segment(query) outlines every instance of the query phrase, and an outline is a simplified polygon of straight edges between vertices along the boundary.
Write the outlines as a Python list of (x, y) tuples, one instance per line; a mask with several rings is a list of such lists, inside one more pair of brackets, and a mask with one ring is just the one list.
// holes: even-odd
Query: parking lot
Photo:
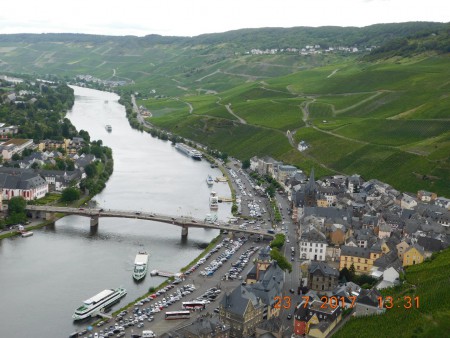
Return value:
[(251, 257), (256, 254), (259, 248), (254, 241), (246, 236), (241, 236), (234, 240), (225, 237), (208, 253), (186, 272), (185, 280), (176, 284), (171, 284), (158, 291), (147, 296), (109, 321), (102, 321), (90, 332), (82, 332), (79, 337), (124, 337), (132, 334), (137, 336), (141, 334), (143, 330), (150, 330), (158, 335), (186, 324), (186, 320), (165, 320), (165, 312), (183, 310), (183, 302), (204, 303), (204, 309), (191, 309), (190, 320), (196, 319), (200, 314), (218, 312), (218, 304), (224, 293), (230, 291), (239, 285), (250, 267)]

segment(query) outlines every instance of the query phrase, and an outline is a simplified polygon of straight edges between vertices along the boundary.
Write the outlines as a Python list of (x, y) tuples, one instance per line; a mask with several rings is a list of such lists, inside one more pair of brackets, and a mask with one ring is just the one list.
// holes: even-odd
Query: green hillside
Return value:
[[(127, 85), (119, 89), (125, 93), (137, 92), (138, 103), (153, 112), (148, 122), (184, 137), (198, 141), (243, 160), (252, 156), (268, 155), (308, 171), (314, 166), (318, 175), (338, 173), (360, 173), (365, 179), (378, 178), (403, 191), (429, 190), (450, 197), (450, 143), (449, 56), (445, 46), (449, 24), (427, 23), (378, 24), (362, 28), (348, 27), (309, 27), (247, 29), (195, 37), (113, 37), (73, 34), (0, 35), (0, 71), (60, 75), (69, 79), (78, 74), (89, 74), (104, 80), (125, 80)], [(333, 52), (325, 52), (324, 48), (335, 46), (357, 47), (361, 50), (374, 45), (379, 47), (369, 52), (349, 53), (336, 48)], [(283, 48), (302, 48), (308, 44), (321, 45), (321, 51), (303, 55)], [(252, 55), (249, 51), (255, 48), (265, 49), (276, 48), (276, 53)], [(303, 140), (311, 146), (301, 154), (297, 149), (297, 143)], [(398, 38), (407, 42), (407, 46), (395, 48)]]
[[(385, 314), (378, 316), (363, 317), (350, 319), (333, 337), (447, 337), (450, 330), (450, 289), (449, 285), (450, 273), (450, 248), (437, 255), (434, 259), (415, 266), (411, 266), (406, 269), (406, 280), (404, 284), (398, 287), (382, 291), (383, 297), (390, 296), (395, 300), (392, 309), (387, 309)], [(419, 297), (419, 307), (404, 308), (404, 296)]]

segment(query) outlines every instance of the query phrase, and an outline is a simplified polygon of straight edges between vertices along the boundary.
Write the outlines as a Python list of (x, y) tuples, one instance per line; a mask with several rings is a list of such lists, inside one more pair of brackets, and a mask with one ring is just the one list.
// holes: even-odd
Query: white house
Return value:
[(390, 267), (382, 272), (382, 275), (383, 279), (376, 287), (378, 290), (386, 288), (391, 287), (399, 283), (399, 273), (394, 267)]
[(300, 258), (303, 259), (321, 261), (325, 261), (327, 250), (327, 246), (326, 236), (321, 232), (314, 227), (312, 225), (307, 231), (303, 232), (300, 238)]
[(402, 198), (400, 201), (400, 204), (401, 208), (406, 209), (412, 210), (418, 204), (416, 199), (413, 197), (403, 193)]
[(42, 198), (48, 193), (48, 184), (40, 175), (33, 173), (24, 173), (14, 174), (4, 173), (0, 173), (0, 186), (2, 194), (2, 198), (5, 200), (9, 200), (13, 197), (22, 196), (25, 200), (29, 201)]

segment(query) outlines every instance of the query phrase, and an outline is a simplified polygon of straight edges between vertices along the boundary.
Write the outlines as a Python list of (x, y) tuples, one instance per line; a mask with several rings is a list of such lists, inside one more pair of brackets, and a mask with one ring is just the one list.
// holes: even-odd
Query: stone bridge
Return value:
[(209, 229), (228, 230), (226, 231), (237, 232), (274, 237), (274, 235), (260, 230), (245, 230), (240, 228), (236, 225), (231, 225), (225, 222), (217, 221), (213, 223), (203, 220), (191, 217), (181, 216), (166, 215), (158, 213), (128, 211), (122, 210), (83, 208), (61, 207), (55, 206), (46, 206), (26, 205), (27, 212), (31, 214), (33, 218), (41, 218), (47, 220), (55, 220), (55, 214), (76, 215), (85, 216), (90, 218), (90, 223), (91, 227), (95, 227), (99, 225), (99, 217), (127, 218), (147, 220), (163, 223), (173, 224), (181, 227), (181, 233), (182, 237), (187, 237), (189, 228), (192, 227)]

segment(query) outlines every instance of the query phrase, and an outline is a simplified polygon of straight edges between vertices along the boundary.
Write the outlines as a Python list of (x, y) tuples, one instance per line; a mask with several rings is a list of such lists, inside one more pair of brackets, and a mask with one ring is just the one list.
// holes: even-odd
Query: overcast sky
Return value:
[(73, 1), (55, 0), (22, 0), (20, 1), (2, 1), (0, 8), (0, 34), (19, 33), (80, 33), (110, 35), (131, 35), (142, 36), (152, 34), (184, 36), (194, 36), (205, 33), (221, 32), (243, 28), (311, 26), (366, 26), (377, 23), (421, 21), (450, 22), (450, 5), (448, 0), (271, 0), (126, 0), (122, 1), (106, 0), (77, 0)]

